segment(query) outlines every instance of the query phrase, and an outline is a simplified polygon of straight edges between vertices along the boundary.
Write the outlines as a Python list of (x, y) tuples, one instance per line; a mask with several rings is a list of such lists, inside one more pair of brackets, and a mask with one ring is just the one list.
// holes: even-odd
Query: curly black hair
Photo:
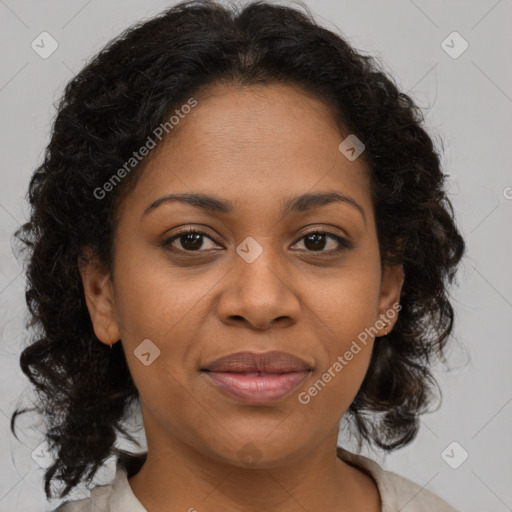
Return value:
[(363, 442), (391, 451), (410, 442), (418, 432), (419, 417), (431, 404), (437, 384), (430, 370), (435, 357), (446, 361), (444, 349), (453, 327), (454, 311), (447, 294), (466, 246), (456, 226), (453, 208), (444, 190), (445, 175), (441, 170), (440, 153), (424, 129), (421, 109), (393, 82), (376, 58), (357, 51), (339, 35), (317, 23), (306, 6), (297, 1), (298, 8), (256, 1), (243, 6), (227, 6), (208, 0), (181, 2), (156, 16), (132, 26), (108, 44), (68, 83), (60, 102), (42, 164), (32, 174), (27, 195), (31, 206), (31, 217), (15, 234), (28, 254), (26, 300), (34, 334), (20, 356), (21, 369), (35, 387), (38, 398), (33, 409), (15, 410), (10, 421), (13, 434), (16, 415), (35, 410), (46, 419), (46, 440), (57, 459), (45, 471), (45, 494), (51, 498), (50, 483), (54, 477), (65, 484), (61, 499), (82, 481), (90, 481), (105, 461), (114, 454), (131, 465), (137, 456), (113, 447), (119, 432), (133, 440), (124, 425), (128, 408), (138, 400), (138, 392), (131, 377), (120, 342), (110, 349), (96, 338), (86, 304), (78, 263), (87, 247), (112, 270), (112, 244), (118, 206), (144, 170), (144, 159), (103, 197), (96, 193), (180, 104), (196, 92), (215, 83), (246, 85), (279, 83), (298, 86), (326, 103), (341, 126), (364, 142), (365, 150), (361, 157), (370, 169), (372, 197), (382, 264), (403, 264), (405, 278), (402, 289), (400, 314), (394, 329), (374, 346), (368, 372), (347, 414), (360, 447)]

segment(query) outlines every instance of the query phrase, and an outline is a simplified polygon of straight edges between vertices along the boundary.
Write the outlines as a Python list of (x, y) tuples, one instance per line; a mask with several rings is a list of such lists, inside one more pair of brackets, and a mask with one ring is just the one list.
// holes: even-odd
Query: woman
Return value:
[[(45, 491), (48, 498), (53, 478), (65, 483), (60, 499), (82, 482), (89, 482), (108, 457), (118, 455), (114, 482), (93, 488), (90, 498), (65, 502), (57, 511), (154, 512), (168, 510), (319, 511), (454, 511), (446, 502), (412, 482), (337, 444), (340, 425), (360, 441), (389, 451), (410, 444), (434, 395), (431, 363), (442, 354), (452, 329), (453, 311), (446, 292), (464, 252), (464, 242), (456, 226), (437, 151), (423, 127), (420, 111), (369, 56), (360, 55), (339, 36), (317, 25), (310, 14), (260, 1), (235, 11), (210, 1), (184, 2), (124, 32), (97, 55), (66, 87), (44, 160), (30, 182), (31, 220), (17, 233), (30, 250), (27, 301), (38, 334), (21, 355), (21, 367), (39, 392), (38, 410), (48, 420), (46, 438), (55, 458), (45, 474)], [(133, 440), (123, 425), (131, 405), (140, 403), (148, 447), (147, 453), (133, 454), (115, 447), (117, 432)]]

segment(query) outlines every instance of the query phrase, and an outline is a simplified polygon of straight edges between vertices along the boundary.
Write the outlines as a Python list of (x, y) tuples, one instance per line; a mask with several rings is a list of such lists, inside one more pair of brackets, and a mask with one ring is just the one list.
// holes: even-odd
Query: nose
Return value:
[(268, 329), (277, 325), (284, 326), (292, 325), (298, 321), (301, 309), (301, 303), (289, 273), (272, 258), (268, 251), (264, 251), (255, 261), (248, 263), (241, 258), (236, 261), (235, 266), (225, 279), (225, 287), (217, 304), (219, 318), (226, 324), (246, 323), (248, 327), (259, 330)]

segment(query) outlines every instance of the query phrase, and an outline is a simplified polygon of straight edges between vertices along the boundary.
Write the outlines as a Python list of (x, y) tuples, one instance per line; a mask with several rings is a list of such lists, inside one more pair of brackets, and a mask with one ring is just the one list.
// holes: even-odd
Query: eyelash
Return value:
[[(322, 250), (318, 251), (306, 251), (315, 254), (315, 253), (338, 254), (350, 249), (354, 248), (353, 244), (347, 240), (333, 233), (318, 228), (304, 233), (295, 243), (300, 241), (309, 236), (317, 234), (323, 235), (327, 235), (327, 237), (331, 238), (338, 242), (338, 248), (333, 250), (327, 251)], [(203, 236), (208, 238), (214, 242), (220, 245), (217, 241), (208, 234), (198, 229), (188, 228), (163, 241), (162, 246), (167, 249), (174, 241), (182, 236), (189, 234), (194, 234)], [(171, 250), (175, 250), (184, 253), (196, 253), (207, 252), (202, 250), (194, 251), (188, 251), (184, 249), (177, 249), (173, 247)]]

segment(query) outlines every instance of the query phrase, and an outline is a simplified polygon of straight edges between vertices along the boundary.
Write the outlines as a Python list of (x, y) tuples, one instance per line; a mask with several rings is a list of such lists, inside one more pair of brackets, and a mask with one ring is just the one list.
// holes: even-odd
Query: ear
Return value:
[(102, 342), (108, 345), (111, 345), (119, 340), (120, 336), (115, 313), (115, 306), (112, 282), (109, 270), (103, 265), (99, 263), (90, 250), (86, 250), (86, 255), (79, 257), (78, 263), (83, 285), (86, 303), (90, 316), (96, 337)]
[(381, 284), (379, 302), (379, 319), (375, 324), (379, 331), (377, 336), (384, 336), (391, 331), (397, 320), (400, 308), (400, 296), (402, 287), (404, 280), (404, 276), (403, 265), (396, 265), (392, 266), (384, 266), (383, 274)]

